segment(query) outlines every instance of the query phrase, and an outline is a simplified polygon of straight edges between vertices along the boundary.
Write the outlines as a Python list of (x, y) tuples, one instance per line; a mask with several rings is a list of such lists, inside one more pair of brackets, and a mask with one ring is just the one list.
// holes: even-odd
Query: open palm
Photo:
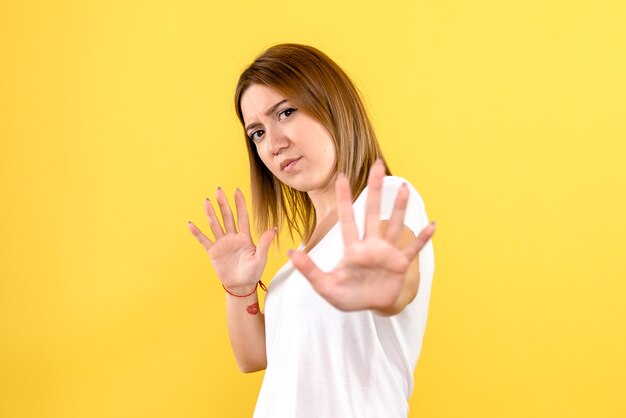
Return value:
[(237, 210), (239, 231), (237, 229), (233, 215), (223, 190), (217, 189), (217, 201), (222, 215), (225, 231), (221, 226), (211, 203), (207, 198), (205, 202), (205, 211), (216, 242), (212, 241), (190, 222), (188, 228), (208, 253), (215, 271), (222, 284), (228, 289), (234, 290), (253, 287), (260, 280), (267, 261), (267, 257), (269, 246), (276, 233), (276, 229), (271, 229), (263, 233), (259, 239), (258, 245), (256, 247), (251, 238), (248, 215), (243, 194), (238, 189), (235, 194), (235, 203)]
[(365, 229), (363, 239), (359, 239), (357, 226), (354, 219), (350, 186), (345, 175), (340, 175), (336, 182), (337, 210), (343, 239), (344, 249), (343, 258), (331, 272), (323, 272), (317, 267), (306, 253), (294, 251), (289, 254), (294, 265), (310, 282), (316, 291), (330, 303), (340, 310), (351, 311), (366, 309), (386, 309), (395, 302), (402, 290), (410, 263), (433, 235), (435, 228), (434, 223), (428, 224), (411, 243), (403, 248), (397, 248), (396, 243), (401, 234), (409, 193), (406, 183), (401, 186), (384, 236), (381, 235), (380, 207), (383, 180), (385, 173), (384, 164), (379, 159), (371, 169), (369, 175), (365, 219)]

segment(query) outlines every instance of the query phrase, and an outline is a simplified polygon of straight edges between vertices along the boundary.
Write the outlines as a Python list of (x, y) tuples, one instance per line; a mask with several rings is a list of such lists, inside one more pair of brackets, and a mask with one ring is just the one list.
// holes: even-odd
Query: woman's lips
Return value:
[(294, 160), (284, 167), (283, 170), (284, 172), (288, 172), (292, 171), (301, 158), (301, 157)]

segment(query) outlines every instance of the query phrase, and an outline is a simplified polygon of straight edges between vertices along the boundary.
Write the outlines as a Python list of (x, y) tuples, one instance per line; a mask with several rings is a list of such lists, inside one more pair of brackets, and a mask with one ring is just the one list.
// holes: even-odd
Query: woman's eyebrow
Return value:
[[(265, 113), (266, 116), (268, 116), (275, 111), (275, 109), (285, 102), (287, 102), (287, 99), (284, 99), (270, 107)], [(247, 131), (253, 127), (254, 127), (261, 124), (254, 122), (253, 122), (246, 127), (246, 131)]]

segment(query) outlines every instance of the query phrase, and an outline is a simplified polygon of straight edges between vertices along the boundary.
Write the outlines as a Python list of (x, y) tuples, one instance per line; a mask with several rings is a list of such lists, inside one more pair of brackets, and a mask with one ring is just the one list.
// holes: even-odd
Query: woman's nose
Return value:
[(273, 155), (277, 155), (281, 150), (289, 145), (289, 140), (284, 133), (280, 128), (276, 128), (271, 130), (272, 131), (266, 133), (267, 138), (267, 143), (270, 151)]

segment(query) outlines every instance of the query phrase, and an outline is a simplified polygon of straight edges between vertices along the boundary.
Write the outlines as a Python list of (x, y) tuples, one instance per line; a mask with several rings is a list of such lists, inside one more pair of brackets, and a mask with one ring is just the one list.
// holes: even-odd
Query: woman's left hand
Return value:
[(405, 183), (399, 189), (393, 211), (384, 236), (381, 236), (380, 204), (385, 167), (379, 159), (370, 170), (368, 181), (368, 192), (366, 206), (364, 238), (360, 240), (352, 208), (353, 204), (349, 182), (345, 176), (340, 174), (335, 184), (336, 192), (338, 217), (341, 227), (344, 246), (344, 257), (331, 272), (323, 272), (317, 267), (306, 253), (290, 251), (289, 256), (295, 266), (310, 282), (316, 291), (330, 303), (337, 308), (344, 311), (353, 311), (366, 309), (385, 310), (393, 306), (402, 291), (410, 264), (434, 233), (435, 227), (434, 222), (427, 225), (411, 243), (403, 248), (395, 246), (401, 233), (409, 195), (408, 187)]

